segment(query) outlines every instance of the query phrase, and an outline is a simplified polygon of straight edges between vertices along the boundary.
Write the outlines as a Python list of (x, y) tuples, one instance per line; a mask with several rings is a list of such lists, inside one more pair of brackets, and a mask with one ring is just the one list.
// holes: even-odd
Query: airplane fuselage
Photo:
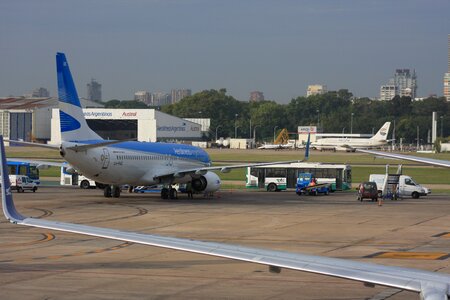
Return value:
[(339, 149), (345, 150), (349, 147), (354, 148), (372, 148), (379, 147), (383, 146), (387, 144), (387, 140), (366, 139), (360, 138), (356, 139), (346, 138), (324, 138), (312, 143), (312, 146), (318, 149), (333, 149), (341, 150)]
[[(208, 154), (202, 149), (188, 145), (164, 143), (132, 142), (125, 142), (104, 147), (100, 147), (79, 151), (66, 148), (78, 145), (85, 145), (85, 140), (83, 144), (74, 142), (64, 142), (62, 146), (64, 158), (76, 169), (81, 171), (86, 176), (101, 183), (119, 185), (123, 184), (138, 185), (149, 185), (157, 183), (161, 183), (161, 178), (155, 178), (163, 174), (177, 173), (179, 170), (197, 168), (210, 166), (211, 162)], [(171, 180), (171, 183), (181, 183), (187, 180), (182, 177)], [(89, 141), (93, 144), (102, 141)]]

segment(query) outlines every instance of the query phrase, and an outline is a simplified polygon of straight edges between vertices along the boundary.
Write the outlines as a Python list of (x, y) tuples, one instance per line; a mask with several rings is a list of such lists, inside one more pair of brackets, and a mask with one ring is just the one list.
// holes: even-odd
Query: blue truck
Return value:
[(330, 191), (330, 185), (328, 184), (318, 184), (313, 174), (311, 173), (299, 173), (298, 175), (296, 187), (296, 192), (299, 196), (303, 194), (315, 195), (322, 194), (328, 195)]

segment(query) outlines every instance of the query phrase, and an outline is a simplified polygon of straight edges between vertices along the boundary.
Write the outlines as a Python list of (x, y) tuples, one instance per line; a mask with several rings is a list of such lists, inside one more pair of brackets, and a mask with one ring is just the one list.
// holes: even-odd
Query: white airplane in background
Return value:
[(289, 143), (285, 144), (265, 144), (259, 147), (258, 148), (258, 149), (263, 150), (269, 150), (286, 149), (292, 149), (294, 148), (294, 144), (292, 143)]
[[(120, 186), (126, 184), (133, 186), (145, 186), (163, 183), (164, 187), (161, 191), (161, 198), (176, 198), (176, 191), (171, 185), (178, 183), (191, 183), (194, 192), (214, 192), (220, 188), (221, 182), (217, 174), (212, 170), (219, 170), (224, 173), (228, 172), (232, 169), (254, 166), (259, 166), (289, 162), (252, 163), (236, 165), (213, 167), (210, 157), (203, 149), (189, 145), (179, 144), (108, 140), (104, 140), (89, 127), (85, 119), (65, 54), (57, 52), (56, 59), (59, 102), (61, 134), (62, 143), (60, 147), (26, 142), (13, 141), (17, 143), (59, 149), (61, 155), (73, 168), (89, 178), (105, 185), (104, 192), (105, 197), (120, 197)], [(34, 161), (27, 160), (39, 164), (55, 165), (55, 163)], [(308, 158), (309, 153), (308, 148), (305, 152), (305, 159)]]
[(23, 216), (15, 208), (9, 181), (3, 137), (0, 136), (0, 156), (1, 161), (0, 170), (3, 175), (1, 180), (2, 206), (5, 217), (11, 222), (15, 224), (60, 231), (129, 242), (225, 258), (265, 265), (269, 266), (271, 272), (278, 273), (283, 268), (319, 274), (362, 282), (367, 286), (381, 285), (420, 293), (421, 299), (430, 300), (446, 300), (450, 295), (450, 274), (439, 273), (416, 269), (381, 265), (341, 259), (262, 249), (212, 242), (206, 242), (189, 239), (177, 238), (132, 232), (121, 231), (116, 229), (103, 228), (77, 224), (54, 221)]
[(370, 138), (324, 138), (311, 143), (311, 146), (319, 150), (324, 150), (329, 149), (334, 150), (349, 151), (349, 148), (356, 149), (362, 148), (366, 149), (384, 146), (388, 143), (387, 137), (391, 122), (386, 122), (374, 136)]

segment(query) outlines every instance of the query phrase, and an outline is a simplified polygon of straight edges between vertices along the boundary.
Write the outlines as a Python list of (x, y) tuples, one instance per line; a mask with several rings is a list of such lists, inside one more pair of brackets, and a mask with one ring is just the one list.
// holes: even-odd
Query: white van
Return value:
[[(431, 193), (431, 190), (416, 183), (410, 176), (404, 175), (400, 175), (399, 179), (398, 190), (398, 197), (407, 197), (418, 198), (421, 196), (425, 196)], [(369, 181), (376, 183), (378, 188), (379, 192), (382, 192), (381, 189), (383, 186), (386, 174), (370, 174)]]
[(30, 190), (34, 192), (36, 192), (37, 188), (37, 184), (27, 176), (23, 175), (9, 175), (9, 179), (11, 184), (11, 190), (17, 190), (17, 192), (23, 192), (26, 190)]

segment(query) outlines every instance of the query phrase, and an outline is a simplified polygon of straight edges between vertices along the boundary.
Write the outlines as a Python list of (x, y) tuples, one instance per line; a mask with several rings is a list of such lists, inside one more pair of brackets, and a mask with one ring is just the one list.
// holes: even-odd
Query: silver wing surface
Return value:
[[(35, 166), (39, 169), (52, 166), (56, 167), (60, 167), (64, 165), (65, 164), (63, 162), (51, 161), (31, 160), (29, 159), (15, 158), (9, 158), (11, 159), (7, 159), (7, 161), (16, 162), (22, 162), (29, 163)], [(66, 166), (68, 164), (66, 163), (65, 163)]]
[(371, 154), (378, 156), (382, 156), (397, 159), (412, 161), (431, 165), (450, 168), (450, 161), (434, 159), (415, 156), (407, 155), (377, 151), (360, 149), (356, 149), (356, 151)]
[[(284, 268), (320, 274), (369, 283), (382, 285), (420, 293), (422, 298), (428, 300), (446, 299), (450, 294), (450, 275), (415, 269), (386, 266), (349, 260), (262, 249), (211, 242), (206, 242), (188, 239), (169, 237), (104, 228), (25, 217), (16, 210), (13, 200), (9, 182), (6, 176), (2, 176), (2, 203), (4, 214), (9, 221), (15, 224), (74, 233), (135, 243), (219, 257), (266, 265), (270, 266), (272, 270), (278, 271)], [(1, 172), (7, 173), (6, 161), (3, 140), (0, 135)]]

